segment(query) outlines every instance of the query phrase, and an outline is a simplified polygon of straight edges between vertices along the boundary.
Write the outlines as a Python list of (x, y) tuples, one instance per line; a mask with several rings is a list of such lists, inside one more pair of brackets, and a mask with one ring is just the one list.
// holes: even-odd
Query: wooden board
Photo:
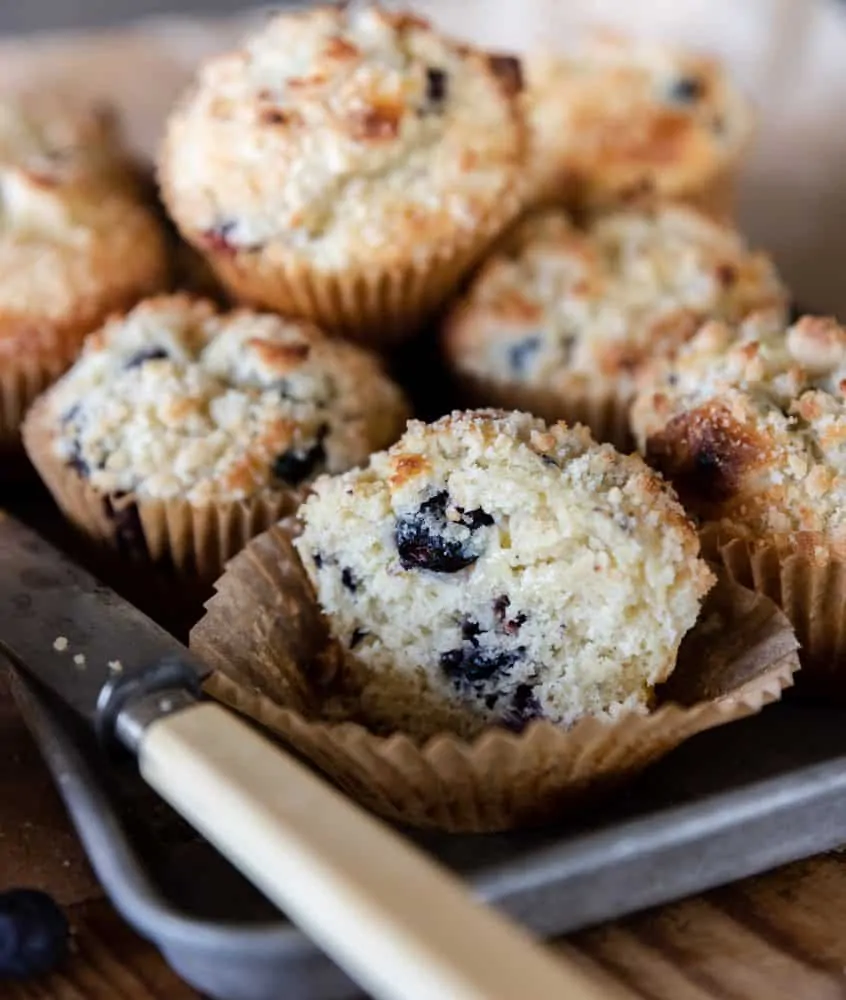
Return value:
[[(846, 855), (836, 854), (800, 863), (752, 880), (552, 943), (599, 976), (623, 986), (631, 997), (653, 1000), (833, 1000), (846, 997)], [(48, 890), (67, 908), (75, 934), (71, 959), (61, 972), (35, 983), (0, 986), (0, 997), (16, 1000), (191, 1000), (198, 996), (174, 976), (154, 949), (131, 932), (103, 899), (37, 753), (13, 705), (5, 681), (0, 681), (0, 854), (0, 887), (29, 886)]]

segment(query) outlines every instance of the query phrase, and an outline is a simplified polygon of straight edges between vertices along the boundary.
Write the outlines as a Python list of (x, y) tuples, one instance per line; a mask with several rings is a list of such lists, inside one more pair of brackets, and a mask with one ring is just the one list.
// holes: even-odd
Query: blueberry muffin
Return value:
[(751, 109), (715, 61), (663, 45), (598, 33), (567, 57), (535, 57), (526, 66), (525, 109), (530, 128), (532, 198), (539, 200), (565, 200), (577, 206), (594, 208), (649, 195), (689, 201), (717, 215), (730, 215), (733, 177), (752, 133)]
[(491, 723), (519, 727), (541, 717), (566, 728), (584, 715), (605, 719), (650, 709), (653, 687), (671, 674), (681, 639), (694, 623), (713, 576), (698, 554), (697, 534), (669, 488), (638, 458), (595, 444), (585, 428), (547, 424), (526, 414), (491, 411), (457, 412), (429, 425), (414, 421), (392, 449), (373, 455), (367, 468), (319, 479), (299, 514), (303, 528), (296, 545), (334, 636), (345, 651), (346, 666), (364, 718), (372, 725), (424, 737), (449, 729), (468, 737)]
[(735, 321), (760, 308), (785, 311), (787, 295), (769, 258), (749, 250), (738, 232), (715, 222), (691, 207), (668, 204), (664, 207), (616, 210), (592, 219), (579, 228), (558, 208), (540, 212), (522, 221), (490, 256), (445, 322), (443, 352), (467, 403), (522, 408), (550, 420), (563, 419), (587, 423), (596, 437), (624, 448), (629, 445), (628, 410), (640, 371), (655, 356), (671, 355), (709, 316)]
[(0, 99), (0, 191), (3, 197), (0, 224), (0, 453), (18, 450), (20, 422), (29, 403), (73, 361), (85, 335), (98, 326), (112, 310), (127, 308), (144, 295), (163, 288), (167, 280), (167, 260), (162, 230), (152, 213), (142, 204), (134, 168), (121, 144), (114, 116), (102, 110), (76, 106), (59, 99), (33, 95)]
[(89, 336), (78, 362), (32, 408), (24, 426), (24, 441), (31, 459), (65, 513), (85, 531), (133, 556), (174, 562), (177, 569), (214, 575), (243, 542), (298, 505), (306, 486), (321, 472), (340, 472), (365, 461), (371, 451), (388, 445), (400, 434), (406, 415), (404, 398), (373, 356), (355, 345), (331, 340), (309, 324), (243, 310), (220, 314), (211, 303), (184, 295), (152, 298)]
[(516, 98), (521, 82), (517, 61), (488, 56), (443, 38), (420, 18), (364, 4), (345, 4), (277, 14), (239, 50), (205, 62), (194, 86), (171, 115), (160, 159), (160, 177), (164, 200), (184, 236), (205, 253), (225, 286), (242, 301), (311, 319), (354, 336), (377, 341), (406, 336), (450, 290), (472, 262), (518, 210), (525, 155), (524, 129)]
[(756, 586), (783, 606), (797, 630), (805, 654), (803, 677), (837, 674), (840, 691), (845, 693), (846, 645), (842, 625), (846, 611), (846, 330), (831, 318), (804, 316), (787, 329), (777, 318), (762, 314), (735, 328), (718, 322), (706, 325), (672, 363), (659, 364), (633, 405), (632, 424), (647, 459), (671, 479), (689, 510), (702, 521), (702, 539), (711, 553), (722, 557), (741, 582)]

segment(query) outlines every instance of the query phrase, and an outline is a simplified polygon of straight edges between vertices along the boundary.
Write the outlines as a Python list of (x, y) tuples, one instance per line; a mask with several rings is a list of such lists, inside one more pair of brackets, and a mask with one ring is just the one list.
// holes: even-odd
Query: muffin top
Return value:
[(748, 141), (752, 126), (751, 110), (716, 62), (684, 50), (607, 33), (596, 33), (569, 56), (539, 56), (527, 63), (525, 105), (530, 127), (532, 171), (539, 191), (574, 190), (579, 202), (592, 205), (650, 193), (676, 197), (697, 191), (733, 163)]
[(566, 725), (585, 714), (604, 716), (648, 707), (652, 686), (672, 671), (679, 641), (697, 618), (700, 598), (711, 585), (711, 573), (698, 557), (698, 537), (670, 489), (640, 459), (594, 443), (585, 428), (543, 422), (526, 414), (486, 410), (454, 413), (428, 425), (412, 420), (404, 436), (389, 450), (372, 456), (368, 466), (333, 478), (321, 477), (299, 515), (305, 526), (296, 544), (333, 632), (347, 653), (352, 673), (359, 678), (364, 715), (425, 736), (442, 724), (468, 734), (493, 721), (516, 723), (538, 716)]
[(736, 533), (751, 539), (807, 532), (822, 533), (836, 549), (846, 543), (846, 330), (831, 318), (804, 316), (786, 330), (777, 317), (765, 314), (751, 317), (737, 328), (714, 322), (705, 325), (672, 363), (658, 363), (632, 409), (633, 429), (649, 461), (671, 478), (687, 506), (705, 520), (723, 521)]
[(132, 176), (134, 168), (123, 143), (118, 117), (110, 106), (78, 103), (55, 93), (29, 92), (0, 98), (0, 170), (5, 178), (10, 174), (35, 187), (53, 188), (82, 183), (128, 181)]
[(739, 320), (757, 308), (783, 308), (787, 294), (767, 256), (749, 251), (738, 232), (713, 222), (692, 208), (668, 205), (660, 208), (623, 210), (600, 216), (579, 229), (559, 209), (537, 213), (518, 225), (485, 264), (445, 325), (445, 348), (452, 365), (461, 373), (508, 385), (544, 388), (562, 394), (585, 385), (599, 393), (632, 394), (639, 370), (655, 355), (669, 354), (692, 335), (706, 317)]
[(404, 398), (372, 354), (353, 345), (329, 339), (312, 326), (242, 309), (220, 314), (210, 302), (180, 295), (151, 298), (88, 337), (78, 363), (43, 397), (42, 416), (54, 426), (52, 444), (56, 454), (103, 493), (131, 493), (150, 499), (184, 498), (194, 505), (240, 500), (263, 491), (296, 486), (310, 481), (319, 471), (341, 471), (365, 460), (372, 449), (386, 446), (400, 434), (406, 414)]
[(141, 204), (135, 172), (121, 144), (115, 118), (105, 110), (67, 104), (61, 98), (35, 96), (0, 100), (0, 359), (24, 351), (31, 354), (42, 347), (51, 352), (50, 336), (63, 327), (92, 329), (109, 309), (127, 305), (127, 300), (161, 288), (166, 281), (166, 251), (161, 228), (151, 212)]
[(194, 241), (212, 251), (265, 250), (268, 254), (304, 258), (313, 266), (334, 269), (353, 263), (365, 265), (430, 254), (439, 239), (469, 238), (493, 208), (500, 213), (502, 200), (512, 198), (524, 155), (523, 131), (515, 96), (521, 80), (516, 60), (492, 58), (445, 39), (419, 18), (369, 5), (341, 4), (276, 15), (238, 51), (210, 60), (201, 69), (198, 81), (169, 121), (160, 170), (165, 199), (180, 228)]

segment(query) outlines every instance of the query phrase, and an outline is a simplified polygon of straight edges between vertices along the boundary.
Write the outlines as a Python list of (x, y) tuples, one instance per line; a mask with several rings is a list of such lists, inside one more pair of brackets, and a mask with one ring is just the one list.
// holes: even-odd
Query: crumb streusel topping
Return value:
[(736, 230), (717, 224), (690, 207), (666, 206), (655, 209), (628, 209), (603, 215), (579, 229), (561, 210), (550, 210), (528, 217), (491, 256), (446, 324), (446, 349), (457, 371), (501, 383), (543, 387), (564, 394), (574, 386), (587, 384), (625, 397), (633, 393), (639, 371), (653, 356), (674, 352), (709, 316), (735, 321), (760, 308), (784, 308), (787, 294), (768, 256), (750, 251)]
[(705, 519), (729, 522), (735, 531), (752, 538), (801, 532), (822, 532), (834, 546), (846, 545), (846, 330), (832, 318), (804, 316), (786, 330), (778, 318), (763, 313), (734, 328), (720, 323), (707, 323), (672, 363), (657, 364), (632, 408), (633, 427), (647, 458), (673, 480), (687, 506)]
[(407, 409), (400, 390), (388, 379), (374, 355), (349, 343), (331, 340), (313, 326), (243, 309), (220, 314), (210, 302), (177, 295), (152, 298), (88, 337), (79, 362), (48, 392), (49, 415), (55, 426), (55, 453), (104, 493), (131, 493), (150, 499), (184, 498), (195, 505), (244, 499), (259, 492), (304, 484), (322, 471), (341, 471), (365, 460), (373, 449), (386, 446), (400, 434)]
[(362, 712), (376, 722), (422, 735), (451, 727), (468, 735), (496, 721), (519, 727), (535, 717), (569, 725), (584, 714), (610, 718), (626, 710), (646, 711), (653, 686), (671, 672), (680, 640), (696, 620), (701, 600), (713, 579), (698, 555), (697, 535), (671, 491), (640, 459), (594, 443), (586, 429), (547, 424), (520, 412), (456, 412), (429, 425), (411, 420), (405, 435), (389, 450), (373, 455), (368, 466), (333, 478), (321, 477), (299, 514), (305, 528), (296, 543), (333, 633), (347, 653), (350, 670), (360, 683)]
[(492, 58), (443, 38), (420, 18), (371, 5), (351, 4), (277, 14), (239, 50), (210, 60), (170, 121), (160, 168), (166, 201), (183, 231), (202, 247), (221, 252), (255, 249), (303, 256), (314, 266), (330, 269), (431, 253), (433, 242), (474, 228), (504, 198), (511, 197), (523, 164), (524, 136), (514, 94), (520, 83), (517, 61)]
[(577, 185), (581, 201), (591, 204), (654, 192), (672, 196), (687, 194), (722, 171), (735, 160), (751, 135), (751, 111), (717, 62), (694, 53), (660, 44), (627, 38), (610, 33), (596, 33), (570, 55), (538, 58), (528, 62), (525, 101), (530, 127), (533, 166), (541, 186)]

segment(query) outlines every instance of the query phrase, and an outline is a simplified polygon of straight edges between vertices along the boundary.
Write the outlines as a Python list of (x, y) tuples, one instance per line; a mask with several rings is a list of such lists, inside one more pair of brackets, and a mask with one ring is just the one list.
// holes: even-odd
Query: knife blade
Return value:
[(136, 755), (141, 776), (373, 996), (383, 1000), (524, 1000), (529, 993), (536, 1000), (608, 1000), (609, 995), (578, 968), (547, 953), (522, 929), (472, 899), (458, 879), (222, 707), (196, 698), (206, 668), (165, 632), (26, 527), (0, 511), (0, 649), (107, 737), (114, 736)]
[(151, 689), (182, 688), (197, 693), (209, 669), (172, 636), (145, 615), (13, 517), (0, 510), (0, 646), (12, 660), (105, 736), (114, 724), (120, 704), (143, 686)]

